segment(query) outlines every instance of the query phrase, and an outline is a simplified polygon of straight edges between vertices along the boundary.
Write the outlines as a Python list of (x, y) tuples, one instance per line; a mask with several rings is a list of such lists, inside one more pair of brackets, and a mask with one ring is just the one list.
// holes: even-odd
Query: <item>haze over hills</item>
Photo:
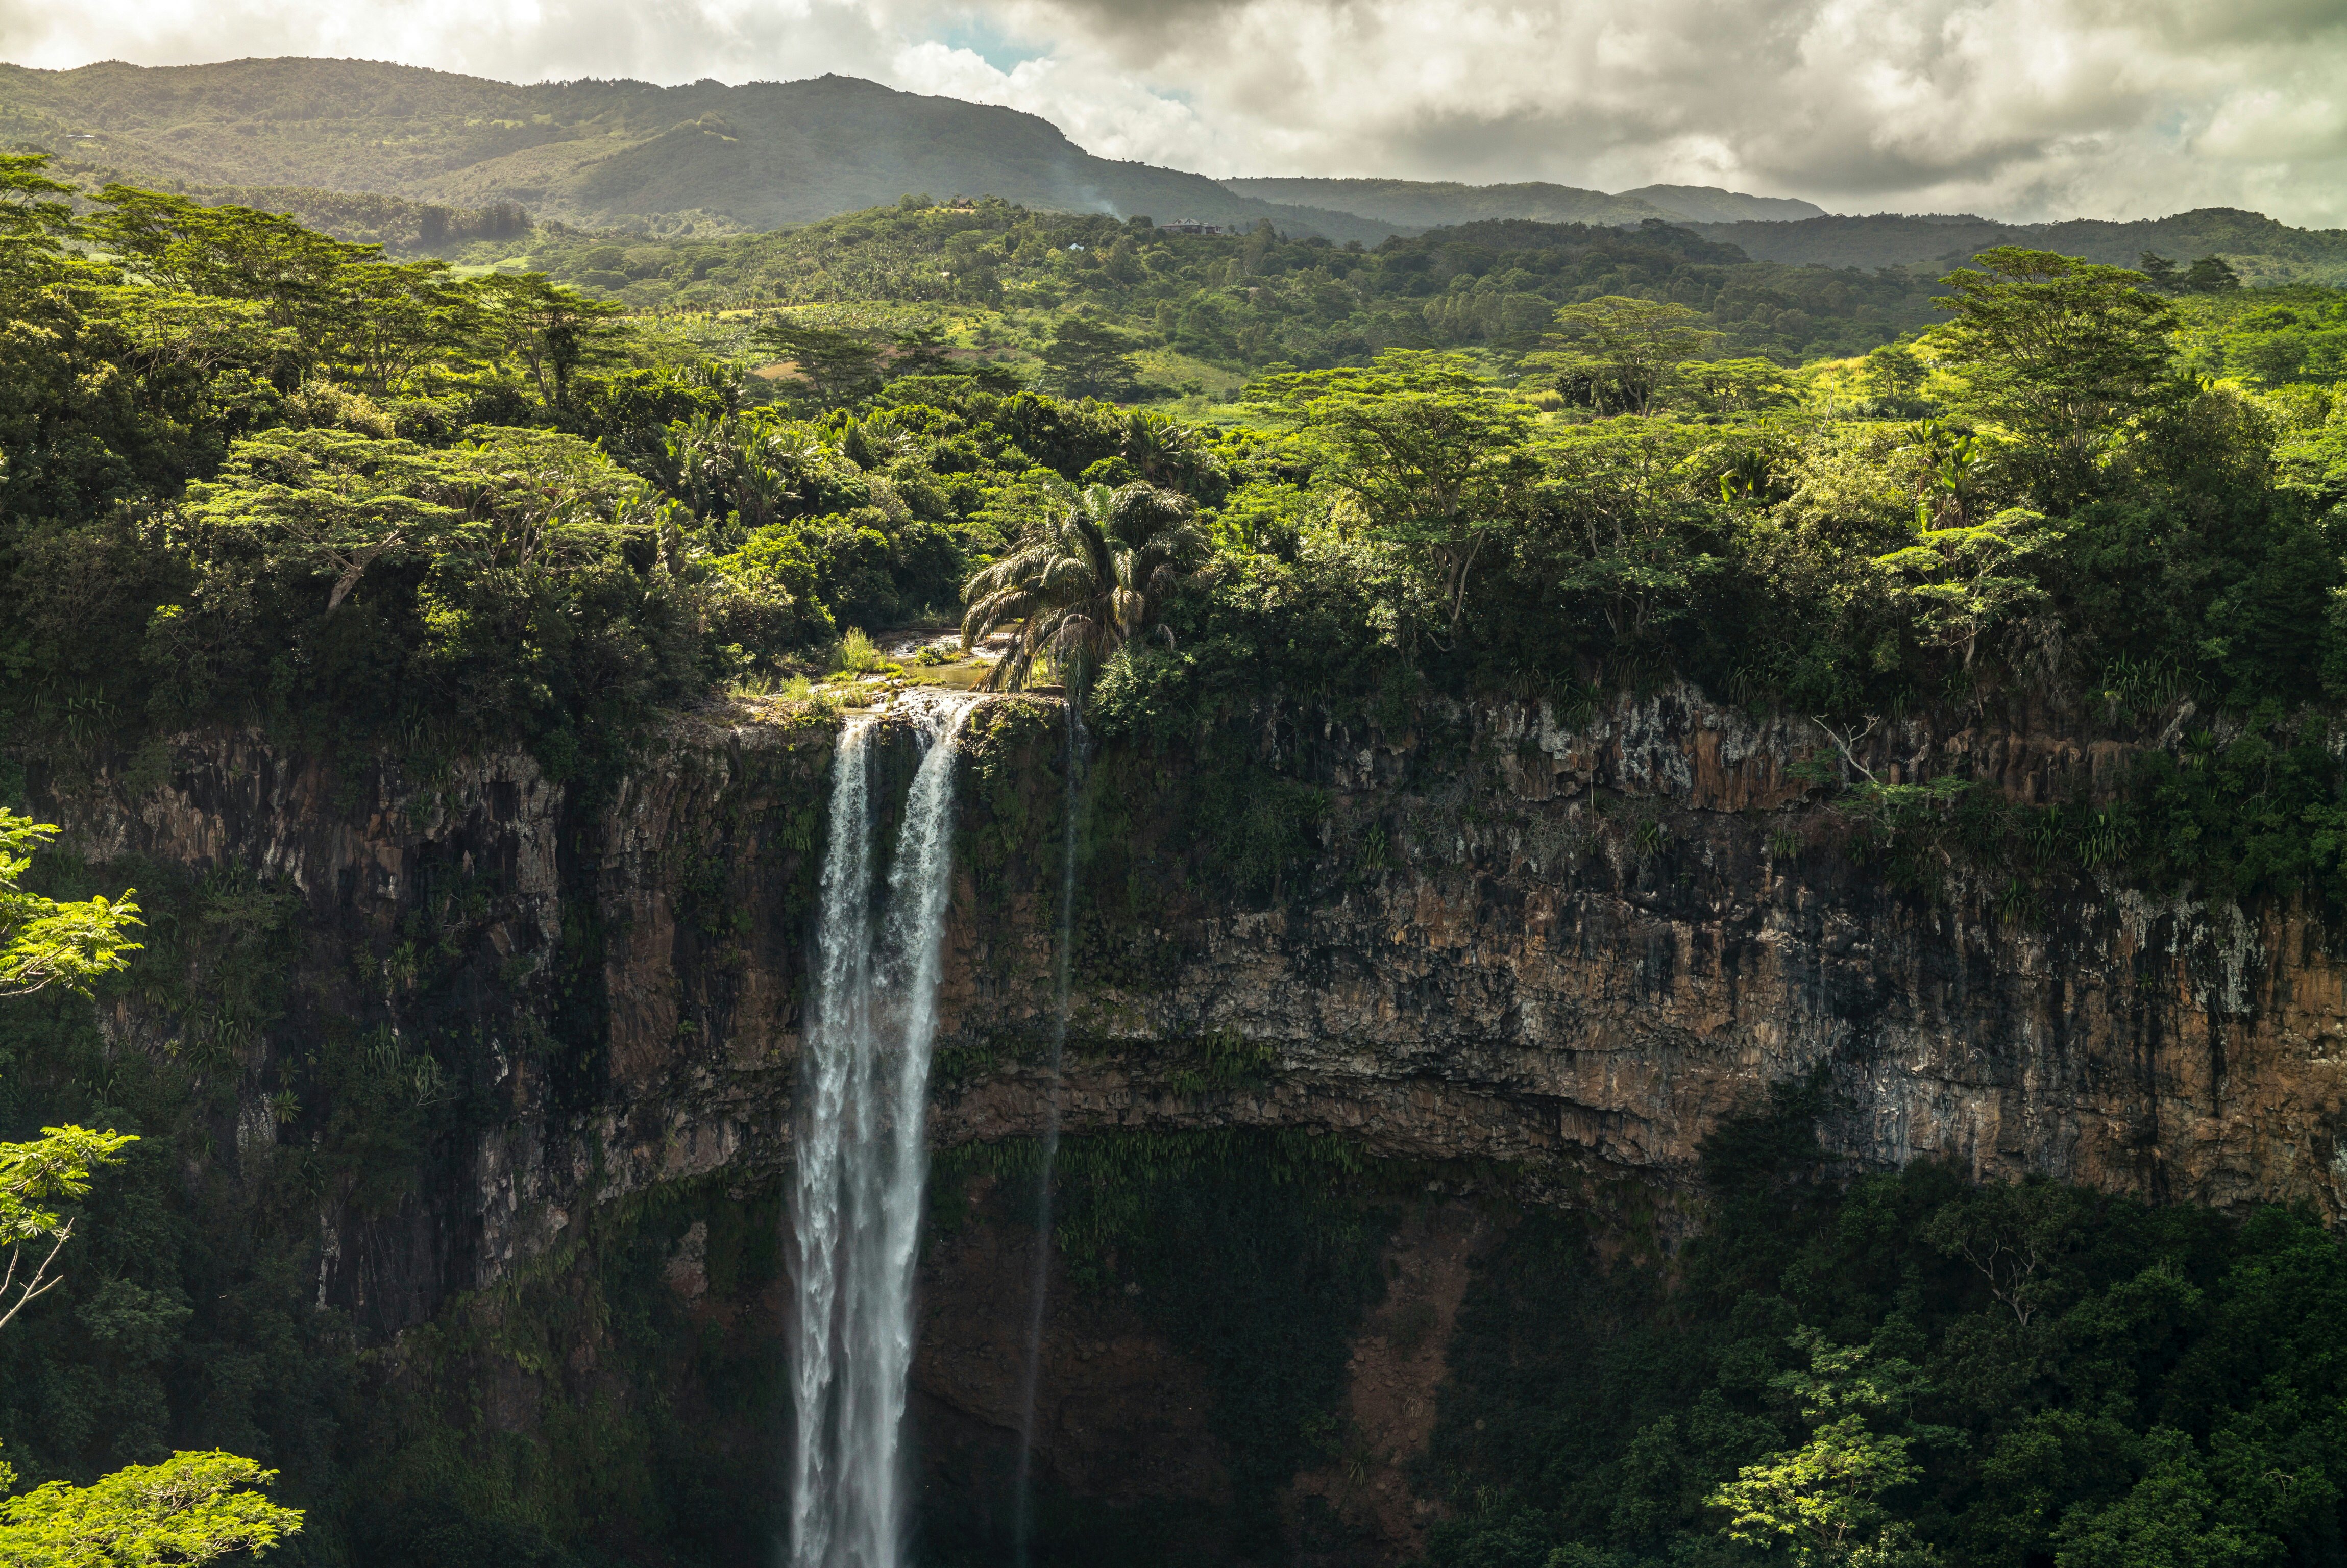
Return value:
[(1478, 186), (1451, 182), (1377, 179), (1225, 178), (1220, 182), (1233, 191), (1267, 200), (1333, 210), (1420, 229), (1494, 220), (1526, 219), (1542, 222), (1623, 225), (1656, 218), (1673, 221), (1793, 220), (1823, 215), (1816, 204), (1791, 199), (1757, 197), (1707, 187), (1656, 185), (1615, 194), (1539, 181)]
[(313, 187), (467, 206), (518, 201), (539, 215), (586, 226), (771, 228), (891, 201), (907, 192), (997, 194), (1021, 205), (1244, 224), (1268, 218), (1286, 230), (1375, 243), (1396, 231), (1390, 224), (1250, 199), (1196, 174), (1093, 157), (1045, 120), (1012, 109), (908, 94), (848, 77), (730, 87), (712, 80), (669, 88), (634, 81), (586, 81), (522, 86), (376, 62), (280, 59), (159, 69), (108, 63), (59, 73), (0, 67), (0, 137), (52, 149), (79, 166), (138, 180), (210, 188)]
[(1483, 187), (1405, 180), (1214, 179), (1179, 170), (1093, 157), (1042, 118), (1007, 108), (903, 93), (849, 77), (731, 87), (711, 80), (670, 88), (629, 80), (518, 85), (377, 62), (252, 58), (200, 67), (148, 68), (111, 62), (58, 73), (0, 67), (0, 137), (46, 147), (84, 169), (295, 207), (303, 190), (368, 193), (480, 210), (517, 202), (543, 216), (580, 225), (766, 229), (893, 201), (906, 192), (996, 194), (1025, 206), (1243, 225), (1268, 217), (1285, 231), (1371, 242), (1432, 226), (1498, 219), (1624, 224), (1647, 220), (1803, 218), (1820, 210), (1810, 204), (1694, 187), (1658, 186), (1620, 196), (1539, 182)]

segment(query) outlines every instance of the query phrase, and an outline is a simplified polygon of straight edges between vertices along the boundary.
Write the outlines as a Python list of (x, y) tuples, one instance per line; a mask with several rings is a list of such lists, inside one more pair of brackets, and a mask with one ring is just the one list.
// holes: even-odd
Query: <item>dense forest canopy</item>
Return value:
[(1762, 1113), (1730, 1122), (1704, 1148), (1718, 1221), (1674, 1269), (1597, 1266), (1591, 1235), (1572, 1219), (1542, 1220), (1469, 1300), (1450, 1359), (1453, 1376), (1430, 1462), (1467, 1506), (1432, 1532), (1434, 1568), (1603, 1568), (1764, 1563), (2103, 1568), (2340, 1563), (2339, 1374), (2326, 1326), (2347, 1283), (2347, 1253), (2308, 1217), (2271, 1210), (2243, 1225), (2190, 1207), (2154, 1208), (2043, 1183), (1978, 1187), (1928, 1162), (1895, 1174), (1840, 1179), (1817, 1146), (1812, 1119), (1831, 1111), (1815, 1087), (1789, 1086)]
[[(1218, 236), (1174, 231), (1150, 221), (1030, 211), (990, 200), (949, 204), (917, 198), (770, 235), (699, 241), (537, 228), (508, 239), (470, 241), (449, 252), (466, 267), (542, 271), (555, 280), (644, 309), (708, 311), (775, 304), (827, 306), (868, 322), (955, 323), (971, 343), (1010, 355), (1037, 351), (1058, 323), (1075, 316), (1118, 329), (1143, 356), (1141, 384), (1165, 392), (1227, 388), (1235, 377), (1277, 361), (1308, 367), (1362, 362), (1387, 346), (1498, 351), (1502, 372), (1542, 339), (1555, 307), (1622, 292), (1693, 304), (1724, 334), (1718, 352), (1767, 357), (1785, 365), (1860, 353), (1936, 321), (1932, 301), (1950, 263), (1866, 269), (1751, 261), (1737, 247), (1700, 238), (1695, 226), (1652, 222), (1628, 229), (1512, 220), (1470, 224), (1360, 248), (1263, 229)], [(2163, 256), (2188, 262), (2210, 254), (2184, 232)], [(446, 214), (441, 222), (486, 222), (487, 215)]]
[[(1187, 764), (1170, 802), (1245, 901), (1313, 889), (1321, 796), (1297, 759), (1258, 756), (1236, 721), (1274, 692), (1394, 724), (1478, 694), (1547, 702), (1563, 715), (1683, 679), (1726, 701), (1817, 719), (1816, 779), (1860, 864), (1925, 899), (1960, 866), (2026, 923), (2050, 891), (2103, 876), (2153, 888), (2347, 905), (2347, 800), (2332, 736), (2347, 682), (2347, 295), (2315, 285), (2250, 290), (2194, 254), (2136, 271), (2010, 245), (1932, 274), (1761, 264), (1681, 228), (1484, 223), (1363, 247), (920, 200), (702, 248), (552, 232), (487, 236), (466, 261), (398, 260), (282, 217), (120, 185), (70, 190), (38, 155), (0, 161), (0, 788), (128, 756), (187, 726), (241, 725), (332, 758), (394, 747), (418, 770), (481, 747), (522, 747), (584, 794), (607, 787), (669, 712), (749, 703), (789, 723), (830, 724), (875, 628), (959, 619), (1070, 630), (1023, 643), (1000, 676), (1074, 675), (1102, 744)], [(1671, 1279), (1597, 1266), (1569, 1227), (1471, 1304), (1436, 1459), (1456, 1511), (1430, 1551), (1457, 1568), (1736, 1562), (1772, 1539), (1812, 1563), (2338, 1563), (2342, 1458), (2332, 1328), (2340, 1252), (2300, 1220), (2153, 1213), (2045, 1185), (1972, 1192), (1935, 1168), (1854, 1183), (1822, 1166), (1810, 1130), (1831, 1107), (1789, 1091), (1706, 1153), (1722, 1224)], [(319, 1510), (305, 1543), (372, 1533), (415, 1561), (559, 1561), (543, 1529), (453, 1523), (443, 1437), (352, 1410), (354, 1341), (302, 1302), (297, 1261), (322, 1189), (395, 1203), (425, 1139), (491, 1116), (488, 1088), (443, 1085), (428, 1041), (289, 1063), (273, 1111), (293, 1130), (257, 1202), (268, 1224), (231, 1230), (179, 1182), (180, 1157), (209, 1137), (204, 1072), (268, 1011), (288, 932), (267, 886), (227, 876), (146, 904), (156, 945), (202, 955), (220, 992), (188, 1054), (108, 1077), (84, 1016), (49, 1009), (0, 1035), (7, 1117), (109, 1122), (140, 1133), (87, 1277), (0, 1347), (0, 1437), (26, 1479), (90, 1478), (190, 1437), (263, 1458)], [(1877, 781), (1850, 748), (1887, 717), (2045, 711), (2153, 744), (2114, 794), (2024, 805), (1968, 785)], [(363, 1429), (403, 1457), (335, 1501), (342, 1431)], [(1598, 1384), (1555, 1362), (1561, 1344), (1595, 1347)], [(1132, 1248), (1124, 1266), (1194, 1281), (1204, 1273)]]
[[(2247, 290), (2178, 267), (2163, 293), (2143, 274), (2007, 248), (1943, 279), (1757, 266), (1682, 231), (1487, 223), (1360, 250), (1276, 236), (1166, 236), (1145, 223), (907, 201), (743, 244), (736, 258), (772, 295), (835, 301), (814, 310), (637, 314), (529, 272), (394, 260), (279, 218), (115, 185), (70, 200), (32, 156), (13, 157), (7, 456), (10, 711), (29, 723), (173, 724), (240, 713), (377, 736), (425, 721), (470, 743), (521, 735), (565, 762), (661, 705), (809, 667), (840, 631), (958, 612), (962, 583), (1065, 506), (1056, 487), (1144, 484), (1177, 496), (1218, 543), (1164, 607), (1182, 647), (1121, 662), (1101, 694), (1133, 720), (1237, 682), (1368, 690), (1399, 670), (1450, 690), (1688, 676), (1720, 692), (1835, 717), (1943, 703), (2187, 689), (2276, 724), (2347, 680), (2329, 597), (2340, 576), (2342, 303), (2325, 289)], [(1173, 367), (1245, 395), (1118, 407)], [(2280, 881), (2330, 866), (2310, 845)], [(1292, 662), (1243, 653), (1296, 641)]]

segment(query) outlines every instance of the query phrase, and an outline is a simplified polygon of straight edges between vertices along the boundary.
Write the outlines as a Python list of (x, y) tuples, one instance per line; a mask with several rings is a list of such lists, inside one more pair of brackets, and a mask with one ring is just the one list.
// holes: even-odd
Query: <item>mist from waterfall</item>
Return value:
[(913, 1282), (927, 1167), (925, 1115), (951, 859), (955, 732), (973, 704), (969, 697), (907, 694), (897, 711), (913, 717), (927, 745), (907, 794), (885, 888), (876, 889), (872, 788), (875, 722), (852, 717), (838, 741), (821, 886), (813, 991), (801, 1062), (793, 1203), (795, 1307), (789, 1351), (796, 1426), (791, 1480), (790, 1568), (903, 1568), (908, 1476), (901, 1440), (914, 1337)]

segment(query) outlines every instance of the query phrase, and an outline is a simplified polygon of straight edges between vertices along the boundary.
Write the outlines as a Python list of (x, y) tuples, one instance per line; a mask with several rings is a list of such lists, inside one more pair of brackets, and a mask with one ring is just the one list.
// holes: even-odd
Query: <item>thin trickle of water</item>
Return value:
[(954, 734), (972, 701), (944, 696), (905, 703), (928, 743), (909, 791), (876, 924), (870, 794), (873, 723), (854, 718), (840, 739), (821, 890), (814, 991), (801, 1065), (800, 1115), (793, 1197), (796, 1311), (790, 1347), (796, 1435), (791, 1480), (791, 1568), (900, 1568), (905, 1557), (905, 1466), (900, 1442), (914, 1335), (913, 1280), (927, 1163), (925, 1113), (951, 856)]
[(1034, 1249), (1021, 1389), (1020, 1444), (1014, 1491), (1013, 1559), (1016, 1568), (1028, 1568), (1032, 1551), (1033, 1471), (1042, 1331), (1047, 1307), (1052, 1218), (1052, 1181), (1060, 1138), (1061, 1082), (1071, 984), (1072, 912), (1078, 837), (1078, 815), (1087, 737), (1080, 717), (1078, 694), (1071, 685), (1065, 705), (1067, 730), (1063, 852), (1055, 949), (1054, 999), (1049, 1062), (1050, 1081), (1040, 1158)]

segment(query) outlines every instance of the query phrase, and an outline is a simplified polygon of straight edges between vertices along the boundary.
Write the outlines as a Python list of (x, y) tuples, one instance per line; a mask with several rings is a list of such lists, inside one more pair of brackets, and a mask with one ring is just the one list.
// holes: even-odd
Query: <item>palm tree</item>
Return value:
[(1119, 488), (1058, 487), (1054, 514), (1020, 548), (977, 572), (965, 586), (964, 651), (1005, 624), (1020, 623), (1010, 651), (989, 672), (984, 684), (991, 690), (1023, 690), (1038, 659), (1048, 653), (1062, 671), (1081, 677), (1154, 623), (1184, 564), (1205, 548), (1206, 539), (1191, 519), (1190, 502), (1178, 493), (1138, 482)]

